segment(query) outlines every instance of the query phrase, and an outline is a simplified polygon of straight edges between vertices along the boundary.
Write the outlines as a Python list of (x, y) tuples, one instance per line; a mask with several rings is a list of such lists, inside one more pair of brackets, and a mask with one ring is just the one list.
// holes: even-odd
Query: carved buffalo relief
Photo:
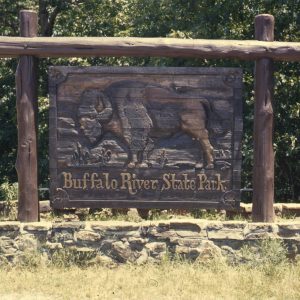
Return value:
[[(209, 139), (208, 121), (212, 111), (210, 104), (206, 99), (198, 97), (188, 90), (182, 88), (166, 87), (161, 85), (139, 81), (127, 80), (123, 80), (112, 84), (104, 90), (96, 89), (88, 89), (84, 90), (81, 96), (81, 102), (78, 108), (78, 120), (82, 131), (92, 145), (98, 143), (107, 132), (111, 134), (125, 145), (128, 158), (126, 164), (128, 168), (136, 168), (134, 167), (146, 168), (150, 166), (148, 159), (151, 152), (153, 151), (156, 140), (164, 138), (171, 137), (179, 132), (183, 132), (199, 143), (199, 152), (203, 153), (205, 168), (210, 169), (214, 168), (214, 163), (213, 148)], [(195, 168), (202, 168), (203, 165), (200, 160), (195, 162)]]

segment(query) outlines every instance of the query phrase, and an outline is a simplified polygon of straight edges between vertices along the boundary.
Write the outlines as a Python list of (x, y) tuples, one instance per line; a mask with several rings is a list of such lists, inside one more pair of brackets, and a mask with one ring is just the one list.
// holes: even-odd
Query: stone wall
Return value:
[(293, 258), (300, 253), (300, 222), (266, 224), (262, 223), (253, 223), (234, 221), (228, 221), (184, 220), (154, 221), (147, 221), (139, 223), (111, 221), (79, 222), (68, 222), (58, 223), (44, 222), (36, 223), (0, 222), (0, 262), (16, 264), (27, 252), (40, 254), (46, 260), (51, 260), (55, 252), (66, 251), (73, 254), (79, 260), (88, 260), (92, 263), (116, 264), (129, 262), (139, 264), (150, 262), (157, 262), (165, 258), (183, 257), (192, 260), (199, 260), (219, 256), (224, 256), (236, 262), (241, 259), (240, 250), (246, 244), (257, 246), (259, 240), (268, 239), (275, 239), (282, 240), (288, 249), (288, 255)]

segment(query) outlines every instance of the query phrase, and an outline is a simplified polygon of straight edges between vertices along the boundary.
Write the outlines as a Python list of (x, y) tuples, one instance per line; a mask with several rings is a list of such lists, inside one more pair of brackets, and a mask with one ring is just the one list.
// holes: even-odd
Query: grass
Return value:
[[(104, 208), (90, 213), (85, 209), (77, 209), (76, 214), (65, 214), (63, 211), (59, 213), (51, 213), (41, 214), (41, 219), (47, 221), (64, 221), (66, 218), (66, 216), (75, 217), (74, 221), (75, 220), (88, 221), (109, 221), (113, 220), (117, 221), (140, 222), (144, 219), (140, 217), (136, 211), (131, 209), (127, 213), (121, 210), (113, 212), (113, 210), (108, 208)], [(249, 218), (238, 214), (230, 218), (227, 218), (225, 213), (219, 212), (216, 210), (194, 209), (195, 210), (179, 210), (173, 209), (165, 210), (154, 209), (150, 210), (147, 219), (148, 220), (158, 220), (181, 219), (202, 219), (220, 221), (232, 220), (241, 221), (249, 220)], [(1, 222), (1, 215), (0, 220)]]
[[(81, 208), (74, 210), (65, 210), (42, 213), (40, 215), (42, 221), (52, 221), (56, 222), (63, 221), (109, 221), (113, 220), (135, 222), (140, 222), (143, 220), (134, 209), (130, 209), (127, 213), (123, 210), (114, 210), (107, 208), (92, 210)], [(226, 221), (230, 220), (241, 221), (251, 221), (251, 214), (247, 215), (238, 213), (232, 214), (230, 213), (226, 214), (225, 211), (219, 211), (216, 209), (200, 209), (182, 210), (170, 209), (166, 210), (152, 209), (149, 212), (147, 219), (150, 220), (159, 220), (178, 219), (182, 218), (187, 219), (203, 219), (217, 221)], [(0, 221), (17, 221), (17, 201), (7, 200), (5, 201), (1, 201), (4, 205), (2, 209), (0, 209)], [(284, 215), (276, 216), (275, 221), (280, 222), (292, 221), (299, 222), (300, 218), (296, 216), (296, 214), (285, 212)]]
[(270, 274), (265, 272), (265, 268), (244, 266), (233, 267), (221, 262), (211, 262), (207, 264), (191, 264), (187, 262), (173, 262), (167, 261), (159, 265), (149, 264), (143, 266), (123, 265), (112, 269), (101, 266), (95, 266), (82, 269), (75, 266), (65, 268), (40, 266), (39, 268), (13, 268), (0, 270), (0, 296), (1, 300), (10, 299), (122, 299), (163, 299), (247, 299), (300, 299), (300, 264), (287, 264), (274, 266), (275, 270)]
[(300, 299), (300, 258), (290, 262), (286, 257), (287, 251), (282, 242), (274, 240), (262, 240), (256, 247), (246, 246), (242, 249), (243, 258), (238, 265), (232, 264), (223, 257), (199, 261), (192, 263), (179, 258), (171, 260), (169, 256), (165, 257), (160, 264), (147, 264), (139, 266), (131, 264), (105, 266), (101, 264), (90, 266), (80, 263), (69, 252), (67, 256), (57, 252), (52, 261), (47, 263), (32, 252), (26, 253), (24, 260), (16, 266), (4, 265), (0, 268), (0, 300), (25, 300), (36, 299), (40, 300), (61, 299), (119, 299), (142, 300), (163, 299), (169, 300), (219, 299)]
[(214, 258), (200, 259), (192, 263), (177, 256), (172, 261), (170, 255), (166, 255), (159, 264), (149, 263), (143, 265), (125, 264), (121, 265), (109, 264), (96, 260), (92, 266), (88, 257), (78, 256), (71, 251), (63, 249), (53, 254), (50, 261), (34, 252), (25, 252), (22, 260), (15, 266), (8, 264), (0, 264), (0, 300), (27, 300), (36, 299), (40, 300), (61, 299), (124, 299), (153, 300), (160, 299), (164, 300), (207, 299), (300, 299), (300, 256), (291, 262), (287, 257), (287, 249), (282, 241), (267, 239), (256, 243), (243, 246), (237, 260), (226, 259), (218, 256)]

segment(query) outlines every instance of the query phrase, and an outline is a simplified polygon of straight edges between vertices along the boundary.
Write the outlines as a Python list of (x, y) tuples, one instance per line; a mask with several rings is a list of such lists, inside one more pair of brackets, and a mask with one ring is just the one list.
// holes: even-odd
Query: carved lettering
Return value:
[(99, 175), (96, 173), (92, 173), (91, 178), (91, 189), (97, 188), (98, 189), (102, 189), (104, 188), (102, 179), (99, 179)]
[(130, 173), (121, 173), (121, 177), (122, 181), (120, 189), (127, 190), (128, 190), (128, 191), (131, 195), (135, 195), (137, 192), (138, 191), (134, 191), (132, 186), (131, 175)]
[(217, 190), (222, 190), (220, 191), (225, 192), (227, 188), (224, 185), (226, 181), (225, 180), (221, 180), (221, 176), (220, 174), (216, 174), (217, 180)]
[[(130, 195), (136, 195), (139, 191), (146, 190), (157, 190), (159, 181), (158, 179), (144, 179), (138, 178), (136, 174), (127, 172), (122, 172), (118, 178), (112, 178), (110, 174), (106, 172), (104, 173), (91, 173), (85, 172), (81, 178), (74, 178), (71, 172), (62, 172), (63, 178), (63, 189), (80, 189), (85, 190), (90, 189), (119, 190), (127, 190)], [(177, 175), (174, 173), (164, 173), (162, 176), (162, 180), (161, 191), (193, 191), (197, 189), (199, 191), (220, 191), (224, 192), (227, 190), (226, 183), (228, 181), (222, 179), (220, 174), (216, 174), (212, 177), (208, 178), (208, 176), (203, 173), (199, 174), (195, 177), (191, 177), (187, 174)]]
[(226, 185), (225, 187), (226, 180), (222, 180), (220, 174), (215, 174), (216, 180), (212, 179), (208, 179), (208, 177), (204, 174), (198, 174), (197, 176), (199, 180), (199, 185), (198, 190), (201, 191), (220, 191), (225, 192), (227, 189)]
[(200, 174), (196, 175), (198, 176), (200, 182), (198, 190), (199, 190), (203, 191), (204, 189), (204, 182), (205, 184), (207, 180), (207, 176), (204, 174)]
[[(142, 70), (128, 68), (128, 72), (93, 67), (92, 71), (53, 67), (64, 74), (64, 81), (59, 81), (59, 88), (50, 89), (50, 95), (53, 106), (57, 108), (57, 115), (51, 119), (51, 145), (50, 149), (51, 179), (51, 199), (58, 199), (57, 190), (62, 188), (67, 195), (62, 202), (52, 202), (58, 207), (72, 207), (72, 201), (76, 201), (76, 206), (103, 207), (109, 206), (120, 207), (139, 207), (172, 208), (181, 207), (186, 199), (188, 207), (203, 207), (208, 203), (210, 207), (231, 205), (230, 201), (226, 202), (230, 191), (236, 193), (238, 202), (240, 182), (240, 156), (238, 151), (242, 134), (242, 123), (240, 93), (242, 85), (241, 70), (233, 69), (204, 70), (200, 69), (168, 69), (153, 71)], [(50, 76), (50, 85), (57, 88), (58, 83), (54, 76)], [(228, 82), (229, 75), (233, 80)]]
[(73, 186), (72, 178), (72, 174), (70, 173), (63, 172), (62, 175), (63, 173), (64, 179), (63, 187), (64, 189), (68, 188), (72, 188)]

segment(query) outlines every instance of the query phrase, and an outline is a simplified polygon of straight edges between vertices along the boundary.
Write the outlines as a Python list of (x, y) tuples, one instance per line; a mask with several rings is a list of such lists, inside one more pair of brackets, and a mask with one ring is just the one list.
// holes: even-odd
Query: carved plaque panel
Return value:
[(120, 207), (155, 208), (226, 208), (238, 205), (240, 196), (241, 145), (242, 129), (242, 73), (240, 69), (232, 68), (187, 68), (75, 67), (51, 67), (49, 71), (50, 107), (50, 187), (52, 204), (54, 208), (71, 207)]

